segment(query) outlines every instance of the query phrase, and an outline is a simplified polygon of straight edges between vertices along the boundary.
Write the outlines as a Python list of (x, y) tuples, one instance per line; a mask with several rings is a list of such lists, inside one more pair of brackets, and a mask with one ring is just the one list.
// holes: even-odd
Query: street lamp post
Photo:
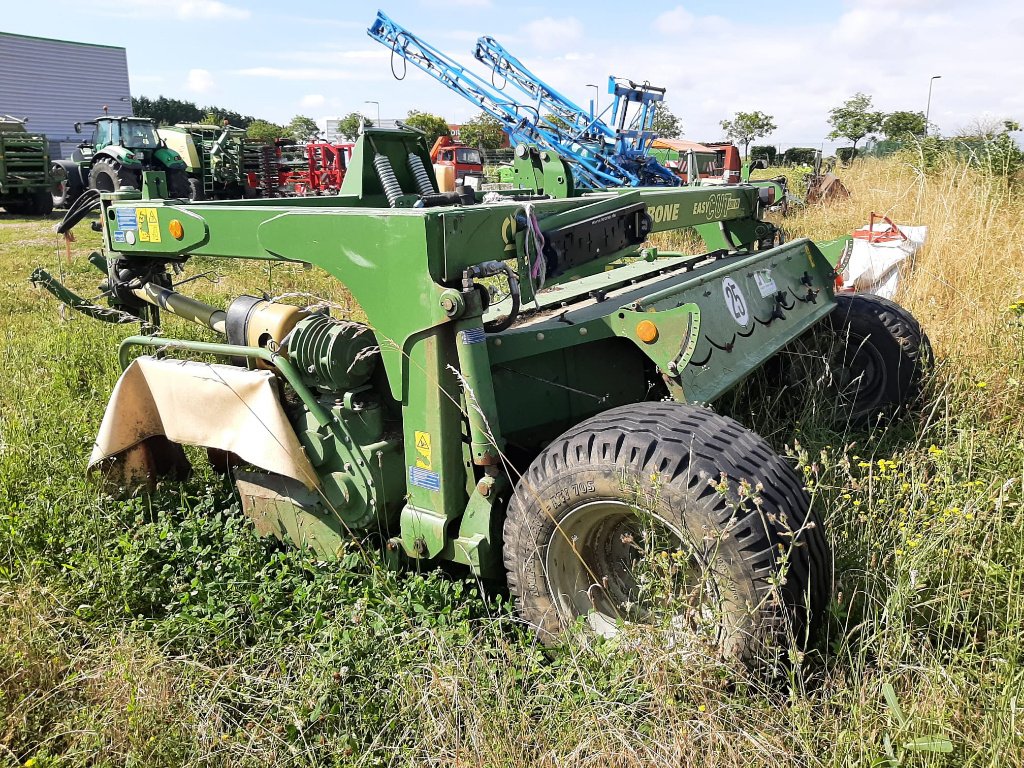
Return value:
[(586, 87), (594, 88), (595, 92), (594, 103), (594, 113), (595, 115), (599, 113), (599, 89), (598, 85), (594, 84), (586, 84)]
[(928, 96), (926, 110), (926, 117), (925, 136), (927, 136), (929, 131), (930, 103), (931, 103), (932, 87), (935, 79), (941, 79), (941, 76), (932, 76), (929, 81)]
[(377, 117), (377, 121), (374, 127), (380, 127), (380, 106), (379, 101), (367, 100), (364, 103), (370, 104), (371, 103), (376, 105)]

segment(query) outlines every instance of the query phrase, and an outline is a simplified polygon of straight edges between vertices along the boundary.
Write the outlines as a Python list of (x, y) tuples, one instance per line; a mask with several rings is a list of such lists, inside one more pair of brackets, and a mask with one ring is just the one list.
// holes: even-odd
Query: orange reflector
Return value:
[(637, 338), (646, 343), (652, 343), (658, 339), (658, 330), (655, 324), (649, 320), (643, 320), (637, 324), (636, 329)]
[(175, 239), (180, 240), (183, 238), (184, 232), (182, 223), (176, 219), (170, 221), (168, 226), (169, 232)]

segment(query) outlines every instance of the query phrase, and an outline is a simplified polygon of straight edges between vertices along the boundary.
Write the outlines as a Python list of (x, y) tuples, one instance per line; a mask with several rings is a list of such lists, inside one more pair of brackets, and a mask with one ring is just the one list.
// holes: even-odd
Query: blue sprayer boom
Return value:
[[(475, 57), (492, 68), (491, 83), (487, 82), (378, 11), (377, 17), (367, 34), (392, 50), (393, 55), (409, 62), (479, 107), (487, 114), (499, 121), (513, 144), (533, 145), (558, 154), (571, 165), (576, 188), (589, 189), (629, 186), (679, 186), (681, 179), (645, 153), (656, 134), (652, 128), (657, 103), (664, 99), (664, 89), (609, 77), (609, 93), (615, 97), (610, 108), (612, 126), (589, 110), (584, 110), (542, 81), (491, 37), (481, 37), (477, 42)], [(516, 101), (501, 91), (510, 82), (527, 97), (529, 103)], [(638, 105), (630, 117), (630, 105)]]

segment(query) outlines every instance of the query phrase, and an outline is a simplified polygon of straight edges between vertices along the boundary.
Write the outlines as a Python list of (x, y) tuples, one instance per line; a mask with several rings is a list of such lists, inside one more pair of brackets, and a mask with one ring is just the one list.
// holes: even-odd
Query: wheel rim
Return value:
[(609, 638), (618, 633), (620, 622), (650, 624), (666, 622), (675, 627), (694, 624), (695, 610), (703, 613), (709, 600), (718, 601), (717, 591), (706, 577), (706, 570), (676, 528), (656, 513), (638, 511), (634, 506), (618, 500), (597, 500), (575, 507), (559, 521), (545, 552), (545, 579), (560, 616), (570, 621), (584, 615), (592, 631)]
[(95, 187), (98, 191), (105, 192), (112, 192), (116, 191), (116, 185), (114, 179), (109, 174), (103, 173), (96, 174)]
[(855, 418), (876, 408), (883, 400), (887, 382), (887, 374), (883, 358), (868, 338), (855, 337), (849, 334), (837, 340), (835, 353), (830, 365), (834, 385), (836, 390), (837, 404), (842, 410), (851, 414)]

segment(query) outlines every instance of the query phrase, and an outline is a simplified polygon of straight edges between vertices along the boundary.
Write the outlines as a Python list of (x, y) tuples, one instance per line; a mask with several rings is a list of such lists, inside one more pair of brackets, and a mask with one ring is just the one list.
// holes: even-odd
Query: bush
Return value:
[(815, 157), (815, 149), (803, 147), (792, 147), (784, 151), (782, 158), (782, 164), (787, 165), (813, 165)]
[(851, 163), (856, 155), (856, 149), (853, 147), (841, 147), (836, 149), (836, 157), (842, 164), (847, 165)]

